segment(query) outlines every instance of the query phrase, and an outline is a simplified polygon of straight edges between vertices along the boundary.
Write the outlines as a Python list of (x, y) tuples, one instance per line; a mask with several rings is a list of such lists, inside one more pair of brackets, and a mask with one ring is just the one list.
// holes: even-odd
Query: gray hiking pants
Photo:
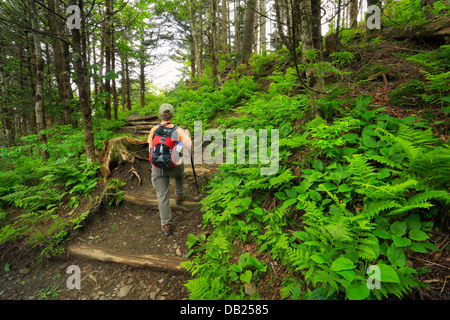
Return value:
[(153, 187), (156, 189), (160, 215), (161, 221), (162, 226), (172, 223), (172, 214), (169, 201), (169, 178), (172, 177), (175, 179), (175, 195), (178, 196), (183, 194), (184, 174), (184, 163), (167, 170), (162, 170), (152, 165), (152, 170), (151, 179)]

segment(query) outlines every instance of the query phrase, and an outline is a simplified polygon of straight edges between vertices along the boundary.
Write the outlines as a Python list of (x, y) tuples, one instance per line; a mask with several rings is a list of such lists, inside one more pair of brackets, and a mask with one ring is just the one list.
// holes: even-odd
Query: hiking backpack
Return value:
[(170, 169), (173, 167), (180, 157), (179, 153), (176, 148), (178, 141), (177, 127), (176, 125), (171, 128), (166, 127), (171, 123), (167, 123), (165, 124), (159, 124), (153, 135), (152, 140), (152, 146), (150, 150), (150, 154), (149, 161), (156, 167), (165, 170)]

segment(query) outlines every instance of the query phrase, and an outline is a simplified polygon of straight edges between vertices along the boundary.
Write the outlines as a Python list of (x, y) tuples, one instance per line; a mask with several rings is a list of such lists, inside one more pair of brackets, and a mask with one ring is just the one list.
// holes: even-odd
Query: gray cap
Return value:
[(166, 114), (174, 114), (174, 109), (172, 105), (167, 103), (165, 103), (160, 106), (159, 114), (160, 113), (161, 115)]

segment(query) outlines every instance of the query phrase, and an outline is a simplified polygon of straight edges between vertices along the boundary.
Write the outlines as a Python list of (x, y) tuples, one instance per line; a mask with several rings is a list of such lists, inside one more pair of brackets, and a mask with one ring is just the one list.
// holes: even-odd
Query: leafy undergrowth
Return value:
[[(442, 122), (413, 116), (393, 117), (392, 106), (380, 107), (370, 103), (379, 100), (370, 95), (351, 96), (334, 93), (326, 97), (293, 93), (288, 84), (293, 79), (287, 74), (285, 78), (275, 77), (266, 92), (257, 92), (239, 106), (216, 109), (232, 111), (215, 117), (213, 124), (223, 132), (229, 128), (279, 130), (279, 149), (280, 167), (276, 175), (262, 175), (261, 171), (267, 164), (242, 164), (224, 164), (220, 166), (221, 173), (209, 184), (209, 195), (202, 201), (204, 224), (212, 229), (210, 237), (190, 235), (187, 242), (193, 261), (183, 264), (193, 277), (186, 285), (192, 299), (258, 299), (262, 298), (301, 299), (364, 299), (403, 298), (418, 289), (429, 287), (418, 280), (429, 270), (412, 267), (412, 255), (449, 249), (444, 246), (439, 249), (431, 239), (440, 228), (439, 222), (448, 220), (448, 186), (450, 150), (444, 139), (437, 138)], [(436, 108), (438, 115), (444, 120), (448, 111), (443, 104), (448, 100), (448, 89), (440, 83), (447, 69), (434, 69), (419, 96)], [(448, 48), (444, 47), (429, 55), (415, 56), (411, 60), (429, 61)], [(314, 105), (321, 116), (309, 120)], [(369, 91), (362, 81), (358, 90)], [(444, 66), (445, 57), (433, 64)], [(246, 153), (250, 150), (250, 140), (246, 145)], [(341, 94), (349, 91), (337, 90)]]
[[(47, 133), (49, 138), (47, 145), (40, 144), (37, 134), (23, 137), (23, 145), (0, 150), (0, 160), (6, 170), (0, 172), (0, 244), (11, 242), (20, 242), (25, 246), (41, 249), (41, 257), (46, 253), (52, 255), (65, 251), (62, 245), (71, 231), (81, 226), (89, 214), (90, 210), (104, 193), (110, 193), (109, 197), (119, 196), (118, 191), (119, 186), (115, 181), (109, 182), (106, 186), (99, 182), (99, 163), (87, 163), (86, 156), (82, 153), (83, 143), (83, 132), (79, 129), (73, 129), (69, 126), (51, 128)], [(113, 131), (121, 122), (105, 125), (104, 130), (100, 130), (96, 133), (97, 147), (101, 147), (101, 140), (108, 139), (114, 135)], [(40, 159), (39, 148), (46, 148), (50, 154), (49, 160), (43, 163)]]

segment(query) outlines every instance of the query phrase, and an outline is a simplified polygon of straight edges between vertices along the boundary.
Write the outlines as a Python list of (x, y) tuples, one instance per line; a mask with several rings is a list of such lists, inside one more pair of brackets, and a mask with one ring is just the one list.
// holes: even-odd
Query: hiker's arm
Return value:
[(187, 149), (192, 150), (192, 140), (191, 140), (189, 132), (187, 128), (186, 127), (182, 127), (184, 128), (180, 130), (181, 132), (179, 133), (182, 138), (182, 139), (179, 140), (182, 142), (183, 148)]
[(156, 128), (152, 128), (149, 134), (147, 141), (149, 144), (149, 152), (151, 151), (152, 145), (152, 139), (155, 129)]

